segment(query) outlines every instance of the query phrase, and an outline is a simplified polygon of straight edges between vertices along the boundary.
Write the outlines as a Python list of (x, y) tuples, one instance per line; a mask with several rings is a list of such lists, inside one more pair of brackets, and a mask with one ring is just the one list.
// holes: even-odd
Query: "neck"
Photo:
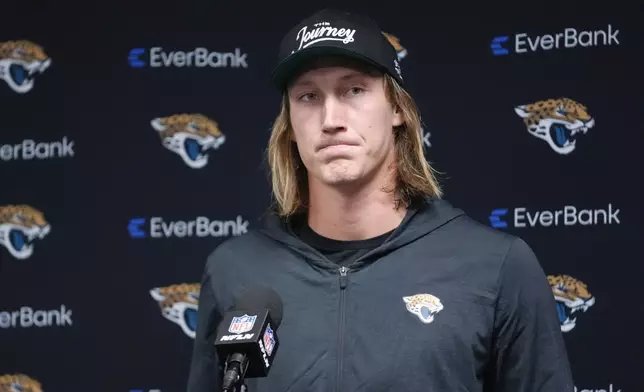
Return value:
[(324, 185), (310, 178), (309, 183), (309, 194), (308, 225), (317, 233), (328, 238), (339, 240), (358, 240), (371, 238), (383, 234), (396, 228), (402, 222), (407, 210), (402, 204), (397, 210), (395, 203), (395, 193), (383, 190), (383, 181), (377, 182), (362, 186), (357, 190), (340, 189)]

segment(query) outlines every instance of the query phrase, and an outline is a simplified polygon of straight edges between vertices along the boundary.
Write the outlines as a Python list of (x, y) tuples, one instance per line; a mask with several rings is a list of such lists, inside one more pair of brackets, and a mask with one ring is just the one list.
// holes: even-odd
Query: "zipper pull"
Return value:
[(347, 286), (348, 282), (348, 278), (347, 276), (348, 272), (348, 268), (344, 266), (339, 269), (340, 277), (340, 287), (341, 289), (345, 289)]

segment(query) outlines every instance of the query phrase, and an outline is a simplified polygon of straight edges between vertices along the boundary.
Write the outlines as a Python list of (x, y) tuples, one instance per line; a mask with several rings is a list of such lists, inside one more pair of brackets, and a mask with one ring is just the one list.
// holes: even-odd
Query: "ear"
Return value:
[(517, 106), (514, 108), (516, 113), (521, 117), (524, 118), (528, 117), (531, 114), (526, 110), (526, 106), (524, 105), (519, 105), (521, 106)]
[(404, 124), (404, 119), (400, 107), (396, 105), (394, 108), (394, 115), (392, 121), (392, 126), (396, 127)]
[(164, 131), (167, 127), (164, 123), (162, 118), (155, 118), (150, 122), (153, 129), (157, 130), (159, 132)]
[(155, 299), (157, 301), (161, 301), (165, 299), (167, 297), (160, 292), (160, 288), (154, 288), (150, 290), (150, 294), (154, 300)]

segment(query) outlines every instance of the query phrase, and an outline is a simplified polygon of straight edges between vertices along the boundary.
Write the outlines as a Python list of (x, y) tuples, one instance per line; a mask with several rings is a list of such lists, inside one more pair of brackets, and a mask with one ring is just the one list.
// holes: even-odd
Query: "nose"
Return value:
[(323, 111), (323, 125), (322, 123), (323, 132), (328, 133), (342, 132), (346, 130), (343, 120), (343, 110), (341, 105), (334, 97), (330, 97), (325, 99)]

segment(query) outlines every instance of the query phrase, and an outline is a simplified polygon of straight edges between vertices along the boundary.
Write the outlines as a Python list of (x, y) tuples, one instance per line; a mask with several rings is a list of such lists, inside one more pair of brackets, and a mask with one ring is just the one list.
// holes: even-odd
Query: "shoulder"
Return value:
[(431, 198), (423, 205), (419, 211), (420, 219), (425, 221), (418, 224), (431, 228), (434, 233), (439, 238), (450, 243), (455, 243), (459, 245), (467, 244), (467, 248), (482, 252), (504, 253), (509, 249), (511, 244), (519, 238), (501, 230), (485, 225), (474, 219), (463, 210), (452, 205), (450, 201), (443, 199)]
[(468, 247), (482, 255), (494, 256), (499, 265), (499, 273), (507, 272), (507, 270), (520, 269), (523, 267), (540, 267), (538, 260), (532, 248), (523, 238), (485, 225), (466, 215), (463, 215), (454, 221), (452, 230), (454, 230), (463, 245)]
[[(540, 264), (531, 246), (521, 237), (483, 224), (459, 209), (457, 213), (451, 212), (452, 219), (446, 219), (444, 224), (436, 229), (433, 234), (426, 238), (428, 246), (439, 247), (442, 254), (449, 254), (453, 260), (458, 260), (459, 264), (475, 276), (477, 281), (485, 282), (486, 290), (492, 293), (498, 293), (502, 287), (511, 287), (507, 280), (513, 280), (517, 282), (542, 284), (546, 279)], [(437, 209), (447, 211), (451, 207), (448, 202), (440, 201), (437, 205)]]
[(487, 226), (464, 214), (454, 222), (454, 228), (460, 235), (462, 246), (479, 255), (478, 259), (491, 272), (493, 271), (494, 291), (498, 299), (502, 301), (514, 301), (520, 299), (524, 301), (531, 301), (539, 299), (545, 299), (547, 303), (552, 297), (550, 288), (546, 274), (533, 248), (521, 237)]
[(440, 228), (440, 237), (445, 237), (445, 241), (452, 242), (457, 246), (461, 247), (463, 252), (472, 252), (490, 259), (495, 259), (499, 262), (502, 262), (513, 248), (517, 249), (519, 248), (524, 249), (528, 246), (524, 240), (517, 236), (483, 224), (465, 213), (462, 213)]
[(217, 245), (208, 255), (206, 259), (202, 277), (202, 283), (207, 285), (216, 301), (222, 309), (232, 306), (236, 290), (250, 279), (254, 278), (263, 268), (268, 254), (267, 250), (271, 245), (275, 247), (274, 243), (270, 244), (267, 238), (256, 230), (251, 230), (240, 236), (228, 238)]
[(210, 253), (207, 258), (207, 263), (206, 267), (208, 271), (223, 268), (244, 260), (253, 260), (258, 258), (262, 253), (262, 249), (269, 248), (269, 242), (266, 237), (257, 230), (249, 230), (248, 232), (240, 236), (228, 238), (215, 247)]
[(547, 276), (533, 248), (522, 238), (484, 225), (467, 216), (461, 216), (454, 223), (454, 227), (460, 234), (460, 244), (471, 257), (465, 258), (470, 261), (468, 270), (472, 272), (477, 276), (476, 281), (484, 277), (486, 291), (494, 298), (500, 310), (510, 313), (515, 310), (539, 306), (539, 312), (546, 312), (554, 308), (552, 292)]

